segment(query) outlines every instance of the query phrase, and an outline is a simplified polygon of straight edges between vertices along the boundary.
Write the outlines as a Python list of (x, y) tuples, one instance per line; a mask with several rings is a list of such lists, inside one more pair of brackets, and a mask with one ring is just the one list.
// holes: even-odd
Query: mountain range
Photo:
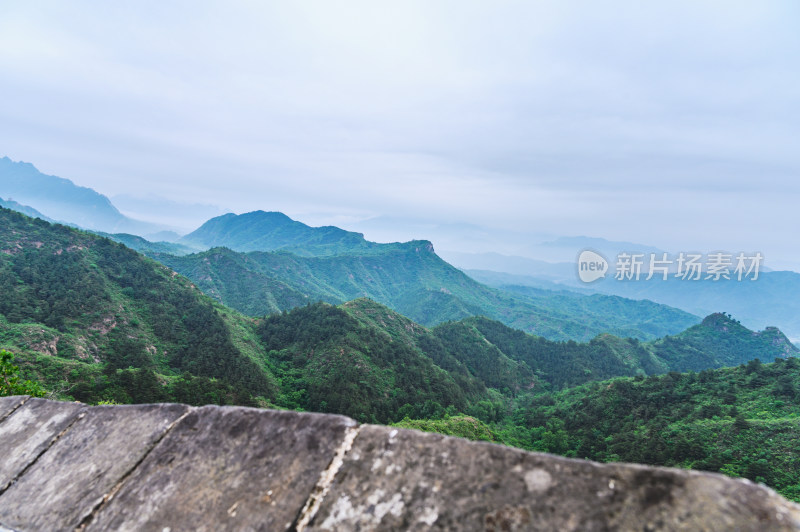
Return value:
[(750, 328), (763, 328), (769, 326), (777, 326), (795, 342), (800, 342), (800, 300), (792, 295), (800, 293), (800, 273), (789, 271), (761, 271), (756, 281), (732, 279), (687, 281), (673, 278), (630, 281), (620, 281), (610, 278), (592, 284), (553, 282), (547, 277), (516, 275), (490, 271), (466, 270), (470, 276), (492, 287), (517, 294), (523, 294), (541, 289), (573, 291), (582, 294), (605, 294), (640, 300), (648, 300), (680, 309), (696, 315), (705, 315), (712, 312), (723, 311), (731, 313)]
[(604, 334), (587, 343), (557, 342), (532, 336), (487, 318), (471, 318), (427, 328), (370, 299), (361, 298), (336, 306), (318, 302), (259, 319), (248, 318), (207, 298), (190, 280), (118, 243), (99, 236), (0, 209), (0, 347), (17, 353), (24, 370), (51, 389), (79, 400), (155, 401), (171, 399), (258, 404), (344, 413), (364, 420), (391, 421), (405, 416), (422, 417), (443, 407), (469, 412), (483, 403), (510, 399), (528, 389), (564, 387), (613, 376), (653, 374), (679, 369), (716, 367), (744, 362), (758, 356), (765, 359), (792, 356), (798, 351), (775, 329), (756, 334), (736, 324), (729, 316), (715, 315), (678, 335), (646, 343)]
[[(169, 253), (158, 253), (142, 245), (138, 249), (189, 278), (206, 293), (226, 305), (253, 316), (287, 310), (306, 302), (320, 300), (335, 304), (361, 297), (369, 297), (424, 325), (432, 325), (476, 315), (484, 315), (525, 331), (555, 339), (588, 340), (603, 332), (643, 339), (650, 339), (677, 332), (699, 321), (697, 317), (681, 311), (652, 303), (600, 295), (588, 297), (562, 292), (541, 293), (535, 297), (513, 294), (482, 285), (441, 259), (428, 241), (386, 244), (367, 243), (360, 234), (325, 228), (310, 228), (278, 213), (256, 212), (242, 215), (228, 215), (213, 219), (180, 242), (195, 245), (225, 245), (200, 253), (179, 256)], [(264, 251), (237, 252), (231, 249), (259, 248), (278, 249), (272, 252)], [(304, 248), (306, 257), (293, 253), (296, 248)]]
[[(99, 232), (142, 252), (184, 255), (222, 245), (239, 252), (280, 250), (306, 257), (382, 253), (388, 246), (367, 241), (362, 234), (333, 227), (312, 228), (278, 213), (257, 212), (240, 215), (230, 214), (211, 219), (179, 242), (177, 234), (164, 232), (162, 227), (134, 220), (122, 214), (106, 196), (62, 178), (42, 174), (32, 165), (2, 157), (0, 163), (0, 205), (51, 221), (56, 220)], [(777, 325), (794, 341), (800, 343), (800, 310), (798, 299), (786, 296), (800, 291), (800, 273), (763, 271), (758, 282), (619, 282), (609, 279), (588, 285), (576, 282), (573, 257), (579, 248), (590, 247), (612, 253), (621, 249), (656, 250), (651, 246), (583, 237), (553, 237), (534, 246), (541, 260), (488, 253), (469, 254), (447, 251), (441, 255), (450, 262), (465, 269), (471, 277), (516, 299), (529, 295), (519, 286), (531, 286), (546, 290), (604, 294), (639, 300), (648, 300), (699, 316), (720, 311), (730, 312), (751, 329)], [(537, 328), (512, 316), (504, 317), (462, 298), (458, 302), (446, 294), (424, 293), (421, 301), (435, 310), (414, 312), (406, 306), (401, 307), (419, 321), (427, 324), (477, 313), (485, 313), (506, 323), (558, 338), (588, 339), (599, 330), (590, 324), (583, 334), (580, 328), (551, 326), (545, 323)], [(224, 294), (236, 291), (221, 284), (213, 288), (215, 297), (249, 313), (282, 309), (282, 305), (246, 303)], [(634, 325), (628, 332), (617, 326), (611, 332), (645, 339), (674, 332), (689, 323), (681, 322), (672, 329), (657, 328), (650, 333), (643, 331), (644, 325)], [(119, 197), (138, 208), (163, 206), (151, 197), (147, 200)], [(186, 206), (194, 216), (213, 211), (215, 206)], [(465, 226), (458, 230), (479, 236), (483, 234), (479, 227)], [(323, 300), (334, 302), (347, 300), (348, 296), (329, 294)], [(602, 329), (610, 326), (605, 319), (596, 324)]]
[(626, 460), (709, 469), (768, 483), (790, 498), (800, 499), (800, 478), (787, 466), (796, 431), (796, 347), (775, 327), (755, 333), (724, 312), (711, 313), (704, 320), (665, 305), (615, 296), (521, 286), (487, 287), (439, 258), (428, 240), (380, 245), (341, 229), (308, 227), (278, 213), (259, 212), (212, 219), (186, 240), (153, 242), (126, 232), (102, 235), (48, 222), (42, 213), (16, 202), (4, 203), (38, 218), (0, 207), (0, 349), (11, 351), (19, 370), (4, 363), (3, 371), (17, 371), (56, 398), (89, 402), (183, 402), (193, 404), (234, 404), (342, 413), (362, 421), (387, 423), (497, 441), (530, 449), (604, 460)]
[[(436, 293), (423, 286), (424, 292), (407, 294), (409, 299), (402, 304), (365, 289), (355, 290), (341, 294), (327, 290), (304, 295), (336, 303), (362, 295), (370, 295), (426, 324), (478, 314), (485, 314), (513, 326), (555, 338), (587, 339), (604, 330), (645, 339), (673, 333), (690, 324), (680, 319), (674, 327), (650, 326), (651, 317), (645, 315), (638, 322), (621, 324), (601, 308), (602, 317), (574, 325), (558, 306), (543, 305), (541, 294), (535, 294), (539, 309), (547, 311), (545, 317), (525, 317), (532, 293), (520, 287), (529, 286), (558, 292), (571, 291), (586, 295), (595, 293), (651, 301), (698, 316), (720, 311), (730, 312), (752, 329), (776, 325), (800, 344), (800, 309), (798, 299), (786, 296), (800, 291), (800, 273), (763, 271), (758, 282), (706, 282), (654, 281), (620, 282), (609, 279), (588, 285), (576, 282), (572, 262), (556, 263), (488, 253), (472, 254), (447, 252), (443, 255), (465, 269), (471, 277), (503, 293), (500, 305), (523, 300), (522, 308), (501, 314), (482, 294), (479, 301), (444, 291)], [(178, 235), (161, 231), (161, 227), (131, 219), (120, 212), (106, 196), (62, 178), (42, 174), (32, 165), (2, 157), (0, 166), (0, 205), (50, 221), (56, 220), (99, 232), (142, 252), (152, 254), (186, 255), (218, 246), (241, 252), (262, 251), (282, 251), (305, 257), (381, 254), (395, 246), (370, 242), (361, 234), (333, 227), (312, 228), (278, 213), (253, 212), (242, 215), (229, 214), (211, 219), (178, 242)], [(251, 286), (264, 277), (264, 272), (245, 271), (240, 283), (211, 272), (193, 279), (217, 299), (253, 315), (292, 307), (275, 301), (281, 299), (280, 292), (290, 293), (297, 287), (283, 279), (264, 279), (264, 285)], [(570, 261), (576, 246), (612, 250), (627, 246), (640, 250), (651, 247), (584, 237), (559, 237), (540, 244), (536, 249), (550, 261), (556, 252)], [(285, 284), (274, 293), (267, 287), (277, 282)], [(189, 274), (199, 268), (187, 266), (182, 272)], [(308, 298), (288, 296), (294, 302)], [(139, 235), (154, 235), (148, 241)]]
[(129, 232), (145, 234), (154, 232), (160, 229), (158, 225), (131, 219), (121, 213), (107, 197), (90, 188), (78, 186), (68, 179), (41, 173), (30, 163), (13, 161), (7, 157), (1, 157), (0, 162), (0, 197), (34, 209), (48, 218), (87, 229), (113, 232)]

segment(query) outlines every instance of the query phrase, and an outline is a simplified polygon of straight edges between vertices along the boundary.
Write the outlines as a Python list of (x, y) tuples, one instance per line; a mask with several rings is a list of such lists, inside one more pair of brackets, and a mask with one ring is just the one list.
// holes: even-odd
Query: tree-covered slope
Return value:
[(414, 241), (403, 244), (395, 244), (379, 253), (338, 255), (322, 257), (302, 257), (284, 252), (260, 252), (240, 253), (223, 248), (181, 257), (157, 254), (151, 256), (191, 279), (205, 292), (221, 302), (246, 314), (257, 316), (291, 308), (307, 301), (321, 300), (334, 304), (361, 297), (369, 297), (426, 326), (477, 315), (484, 315), (513, 327), (553, 339), (588, 340), (603, 332), (648, 339), (678, 332), (698, 322), (699, 318), (678, 310), (646, 302), (638, 302), (607, 296), (595, 296), (579, 301), (559, 293), (552, 293), (552, 298), (541, 295), (535, 300), (523, 295), (511, 294), (484, 286), (442, 260), (427, 241)]
[[(589, 381), (606, 379), (617, 376), (653, 375), (674, 371), (702, 370), (737, 365), (758, 358), (765, 360), (797, 356), (800, 352), (779, 330), (772, 328), (759, 332), (752, 331), (742, 326), (731, 317), (723, 314), (712, 314), (698, 324), (675, 336), (648, 342), (602, 334), (585, 343), (571, 341), (557, 342), (526, 334), (495, 321), (479, 317), (441, 325), (433, 330), (439, 338), (449, 338), (453, 343), (475, 335), (500, 350), (508, 359), (524, 364), (543, 380), (550, 383), (557, 389), (576, 385)], [(470, 346), (480, 343), (472, 339), (460, 347), (462, 353), (469, 353)]]
[(765, 483), (790, 499), (800, 502), (800, 471), (797, 467), (800, 433), (800, 359), (791, 357), (763, 365), (758, 359), (736, 367), (681, 374), (674, 372), (659, 376), (624, 378), (592, 382), (555, 393), (541, 392), (524, 397), (515, 410), (475, 417), (443, 415), (435, 419), (402, 419), (396, 426), (506, 444), (528, 449), (605, 462), (623, 461), (712, 471)]
[(463, 410), (491, 395), (479, 376), (473, 375), (429, 330), (369, 300), (354, 301), (339, 308), (324, 304), (306, 306), (257, 321), (214, 303), (186, 278), (114, 241), (65, 226), (55, 225), (2, 208), (0, 222), (0, 347), (14, 352), (27, 378), (33, 377), (57, 395), (92, 402), (100, 400), (139, 402), (166, 400), (255, 404), (255, 397), (262, 397), (261, 404), (348, 414), (363, 420), (390, 421), (402, 412), (428, 416), (447, 408)]
[(513, 422), (519, 427), (516, 431), (507, 426), (506, 433), (524, 437), (516, 442), (528, 448), (602, 461), (624, 461), (716, 471), (765, 483), (794, 500), (800, 500), (800, 470), (797, 466), (800, 447), (800, 360), (793, 357), (765, 365), (756, 360), (737, 367), (682, 374), (672, 372), (658, 377), (617, 379), (609, 382), (594, 382), (552, 395), (539, 396), (517, 412)]
[(797, 356), (800, 351), (781, 331), (774, 327), (767, 327), (764, 331), (756, 332), (749, 330), (729, 315), (722, 313), (716, 313), (708, 316), (700, 323), (674, 336), (669, 336), (651, 343), (653, 353), (664, 361), (675, 371), (698, 371), (709, 368), (739, 365), (755, 358), (771, 360), (777, 357)]
[(508, 360), (521, 364), (556, 389), (572, 386), (592, 380), (601, 380), (616, 376), (631, 376), (639, 374), (650, 374), (666, 371), (667, 368), (655, 361), (647, 350), (645, 345), (634, 339), (623, 339), (609, 335), (601, 335), (588, 342), (562, 341), (552, 341), (539, 336), (533, 336), (493, 320), (477, 317), (438, 326), (433, 331), (438, 337), (458, 347), (463, 356), (469, 357), (475, 346), (490, 345)]
[(385, 307), (368, 300), (357, 300), (338, 307), (317, 303), (265, 318), (258, 326), (258, 334), (280, 377), (285, 407), (346, 414), (361, 420), (386, 422), (400, 419), (407, 415), (426, 417), (440, 414), (446, 408), (455, 411), (466, 411), (474, 403), (489, 398), (490, 394), (481, 379), (473, 374), (440, 342), (427, 330)]
[[(236, 346), (237, 323), (224, 318), (216, 304), (183, 278), (166, 268), (113, 241), (61, 225), (55, 225), (0, 208), (0, 346), (16, 352), (24, 359), (32, 360), (46, 353), (52, 359), (43, 364), (59, 375), (65, 386), (69, 386), (71, 373), (100, 377), (97, 373), (101, 367), (108, 387), (120, 386), (132, 391), (136, 386), (125, 386), (118, 380), (141, 377), (153, 380), (157, 374), (169, 377), (184, 374), (220, 379), (239, 390), (240, 400), (246, 396), (271, 397), (277, 389), (266, 367), (250, 350)], [(136, 375), (125, 375), (128, 367), (137, 369)], [(82, 395), (79, 387), (73, 394)]]
[(522, 286), (504, 286), (502, 290), (521, 296), (537, 304), (551, 308), (567, 315), (583, 316), (592, 323), (599, 315), (607, 320), (613, 316), (613, 328), (606, 331), (617, 336), (632, 337), (642, 340), (656, 338), (672, 333), (665, 332), (667, 328), (677, 327), (682, 330), (699, 322), (699, 318), (682, 310), (648, 300), (632, 299), (611, 295), (591, 294), (583, 294), (572, 291), (538, 288)]

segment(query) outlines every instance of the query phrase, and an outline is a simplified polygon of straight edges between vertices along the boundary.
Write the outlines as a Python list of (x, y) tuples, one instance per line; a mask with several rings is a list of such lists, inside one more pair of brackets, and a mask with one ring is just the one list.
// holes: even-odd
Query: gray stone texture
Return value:
[(343, 438), (346, 428), (354, 426), (355, 422), (346, 417), (232, 407), (223, 408), (210, 406), (195, 410), (178, 424), (127, 480), (119, 492), (88, 526), (87, 530), (158, 531), (165, 529), (203, 531), (236, 530), (283, 530), (291, 527)]
[[(81, 404), (49, 401), (43, 399), (31, 398), (0, 422), (0, 489), (0, 493), (7, 489), (14, 479), (19, 475), (43, 453), (59, 434), (73, 422), (85, 406)], [(0, 508), (0, 523), (2, 520), (4, 508)]]
[(5, 397), (0, 397), (0, 421), (1, 421), (26, 400), (30, 397), (28, 396), (7, 396)]
[(94, 406), (29, 399), (0, 399), (0, 412), (18, 407), (0, 423), (0, 473), (12, 483), (0, 495), (0, 530), (171, 530), (511, 530), (551, 530), (555, 531), (632, 530), (750, 531), (800, 530), (800, 507), (760, 485), (715, 474), (624, 464), (599, 464), (425, 433), (370, 425), (358, 426), (348, 417), (227, 407), (190, 408), (182, 405)]
[(437, 435), (375, 426), (363, 426), (310, 528), (316, 530), (552, 530), (556, 531), (631, 530), (710, 530), (729, 531), (800, 530), (800, 509), (769, 490), (753, 484), (716, 475), (680, 470), (630, 465), (604, 465)]
[[(166, 431), (169, 426), (189, 409), (183, 405), (124, 405), (86, 408), (82, 416), (0, 497), (0, 523), (13, 528), (39, 530), (74, 530), (103, 500), (125, 474), (132, 470)], [(11, 417), (23, 413), (34, 400), (30, 400)], [(52, 407), (59, 405), (75, 405), (70, 403), (45, 402)]]

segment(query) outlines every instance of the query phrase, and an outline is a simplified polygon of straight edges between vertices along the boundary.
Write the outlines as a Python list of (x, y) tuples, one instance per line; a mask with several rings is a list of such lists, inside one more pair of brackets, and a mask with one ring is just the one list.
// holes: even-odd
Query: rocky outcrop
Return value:
[(800, 508), (763, 486), (714, 474), (622, 464), (598, 464), (420, 432), (359, 424), (342, 416), (210, 406), (196, 408), (180, 405), (89, 406), (21, 397), (0, 397), (0, 530), (396, 530), (400, 529), (475, 530), (800, 530)]

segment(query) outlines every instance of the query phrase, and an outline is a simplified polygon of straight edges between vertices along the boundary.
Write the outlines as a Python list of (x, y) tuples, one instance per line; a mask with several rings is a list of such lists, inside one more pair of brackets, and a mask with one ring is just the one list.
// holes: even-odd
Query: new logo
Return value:
[(579, 278), (582, 282), (589, 283), (605, 277), (608, 267), (608, 263), (606, 259), (598, 253), (590, 250), (583, 250), (578, 257), (578, 274)]

